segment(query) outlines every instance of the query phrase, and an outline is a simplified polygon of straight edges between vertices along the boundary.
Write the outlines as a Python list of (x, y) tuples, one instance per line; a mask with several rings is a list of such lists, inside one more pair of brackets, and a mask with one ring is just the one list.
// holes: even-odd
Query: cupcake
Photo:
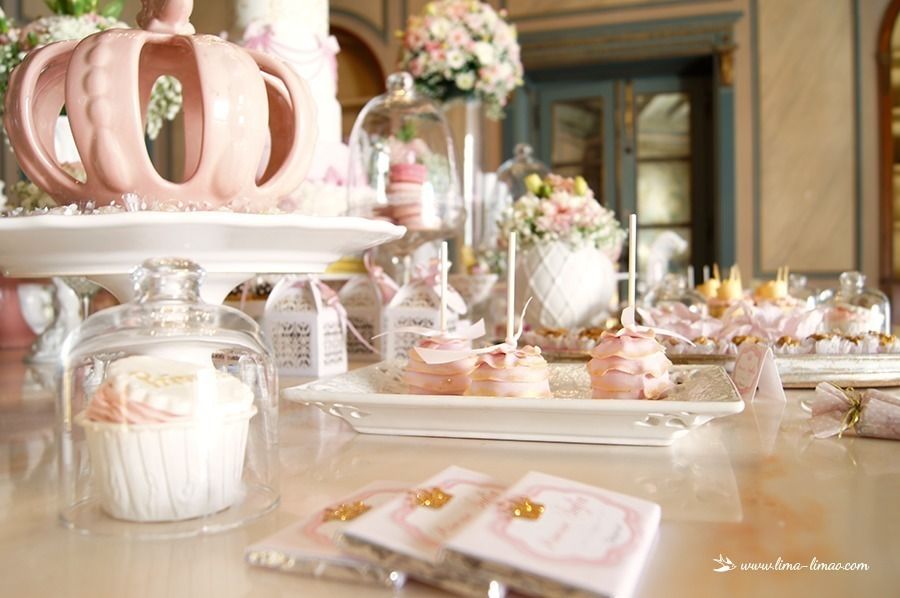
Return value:
[(527, 345), (511, 351), (500, 349), (481, 356), (478, 365), (472, 375), (472, 381), (467, 394), (477, 396), (521, 398), (529, 397), (538, 398), (548, 398), (552, 396), (549, 385), (549, 365), (542, 355), (539, 347)]
[(422, 339), (410, 352), (408, 361), (404, 371), (403, 378), (411, 394), (444, 395), (464, 395), (468, 389), (471, 381), (471, 375), (476, 366), (477, 358), (471, 354), (449, 361), (430, 359), (429, 352), (442, 351), (466, 351), (471, 347), (468, 340), (443, 336)]
[(108, 366), (105, 378), (90, 400), (87, 409), (76, 416), (75, 422), (84, 428), (92, 465), (92, 477), (100, 498), (100, 506), (109, 515), (118, 519), (141, 522), (179, 521), (209, 515), (230, 507), (243, 496), (242, 477), (249, 422), (256, 412), (253, 391), (238, 379), (212, 368), (166, 359), (144, 356), (134, 356), (117, 360)]
[(600, 342), (591, 352), (591, 360), (588, 365), (594, 399), (660, 399), (673, 385), (669, 378), (669, 370), (672, 364), (666, 356), (664, 347), (657, 341), (652, 330), (626, 326), (617, 333), (605, 333)]

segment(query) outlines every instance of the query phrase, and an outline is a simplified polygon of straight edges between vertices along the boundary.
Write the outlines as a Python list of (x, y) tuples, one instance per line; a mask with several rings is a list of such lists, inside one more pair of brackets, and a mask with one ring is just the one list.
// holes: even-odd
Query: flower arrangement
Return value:
[(597, 202), (592, 191), (582, 177), (569, 178), (551, 174), (542, 179), (538, 174), (531, 174), (525, 180), (527, 193), (506, 210), (499, 223), (504, 240), (512, 230), (517, 232), (520, 246), (524, 248), (547, 242), (561, 241), (576, 249), (585, 246), (592, 246), (603, 252), (614, 262), (618, 259), (626, 233), (615, 217), (614, 213)]
[[(0, 117), (2, 117), (5, 104), (5, 98), (12, 70), (23, 61), (29, 51), (57, 41), (82, 39), (94, 33), (113, 28), (128, 28), (128, 25), (118, 20), (124, 0), (113, 0), (100, 9), (99, 0), (44, 0), (53, 14), (36, 20), (18, 29), (0, 8)], [(156, 138), (165, 120), (173, 121), (182, 107), (182, 89), (179, 81), (171, 77), (161, 77), (154, 85), (148, 107), (146, 131), (151, 140)]]
[(506, 11), (496, 12), (489, 4), (475, 0), (436, 0), (426, 4), (423, 15), (410, 16), (405, 33), (401, 32), (403, 47), (401, 67), (414, 77), (417, 85), (423, 92), (440, 101), (447, 101), (459, 97), (480, 99), (485, 103), (489, 117), (500, 118), (511, 92), (522, 83), (523, 70), (515, 26), (505, 22)]

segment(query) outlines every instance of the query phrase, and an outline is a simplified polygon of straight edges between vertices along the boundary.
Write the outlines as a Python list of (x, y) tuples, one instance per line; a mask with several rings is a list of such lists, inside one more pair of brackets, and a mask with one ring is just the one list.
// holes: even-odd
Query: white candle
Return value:
[(517, 233), (511, 232), (508, 239), (507, 282), (507, 327), (506, 342), (513, 343), (515, 334), (515, 273)]
[(446, 314), (447, 308), (447, 302), (446, 298), (448, 287), (448, 263), (447, 259), (448, 245), (446, 241), (441, 243), (440, 254), (440, 330), (442, 334), (446, 332), (447, 328), (447, 318)]
[(636, 268), (637, 234), (637, 218), (636, 214), (631, 214), (629, 221), (629, 266), (628, 289), (628, 307), (635, 307)]

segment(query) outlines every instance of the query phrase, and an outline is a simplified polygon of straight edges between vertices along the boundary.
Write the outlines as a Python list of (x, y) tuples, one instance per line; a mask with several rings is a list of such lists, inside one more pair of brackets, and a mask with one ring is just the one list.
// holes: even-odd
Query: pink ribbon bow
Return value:
[(620, 318), (622, 328), (613, 334), (620, 337), (628, 332), (646, 333), (651, 332), (656, 335), (671, 337), (691, 345), (695, 344), (691, 340), (675, 332), (661, 328), (636, 325), (636, 309), (632, 305), (624, 309)]
[[(338, 315), (341, 325), (349, 329), (354, 336), (369, 350), (377, 354), (380, 352), (368, 342), (355, 327), (349, 318), (346, 309), (341, 303), (337, 292), (315, 276), (309, 275), (308, 279), (311, 291), (317, 304), (323, 305), (333, 308)], [(302, 280), (296, 284), (304, 284)]]
[[(533, 298), (529, 298), (523, 308), (520, 318), (519, 327), (512, 338), (507, 338), (504, 342), (479, 349), (454, 350), (438, 349), (431, 349), (416, 347), (415, 350), (425, 363), (432, 365), (445, 364), (470, 357), (499, 352), (506, 354), (515, 353), (518, 347), (518, 341), (523, 333), (524, 325), (524, 316)], [(484, 328), (483, 319), (478, 322), (482, 328), (482, 337)]]
[(382, 305), (387, 305), (393, 298), (399, 289), (397, 283), (389, 276), (385, 273), (383, 268), (376, 264), (373, 259), (370, 251), (365, 253), (363, 259), (366, 270), (371, 281), (379, 292), (382, 303)]

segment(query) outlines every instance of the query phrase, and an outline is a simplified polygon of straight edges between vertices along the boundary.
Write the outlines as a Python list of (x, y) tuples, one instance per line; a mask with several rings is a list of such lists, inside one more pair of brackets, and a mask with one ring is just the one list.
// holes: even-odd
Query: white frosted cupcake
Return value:
[(179, 521), (208, 515), (228, 508), (244, 495), (241, 482), (250, 419), (256, 414), (252, 390), (237, 378), (208, 367), (154, 357), (136, 356), (121, 359), (109, 365), (105, 379), (91, 399), (87, 409), (76, 417), (76, 422), (84, 428), (92, 465), (92, 480), (104, 511), (114, 518), (143, 522)]

